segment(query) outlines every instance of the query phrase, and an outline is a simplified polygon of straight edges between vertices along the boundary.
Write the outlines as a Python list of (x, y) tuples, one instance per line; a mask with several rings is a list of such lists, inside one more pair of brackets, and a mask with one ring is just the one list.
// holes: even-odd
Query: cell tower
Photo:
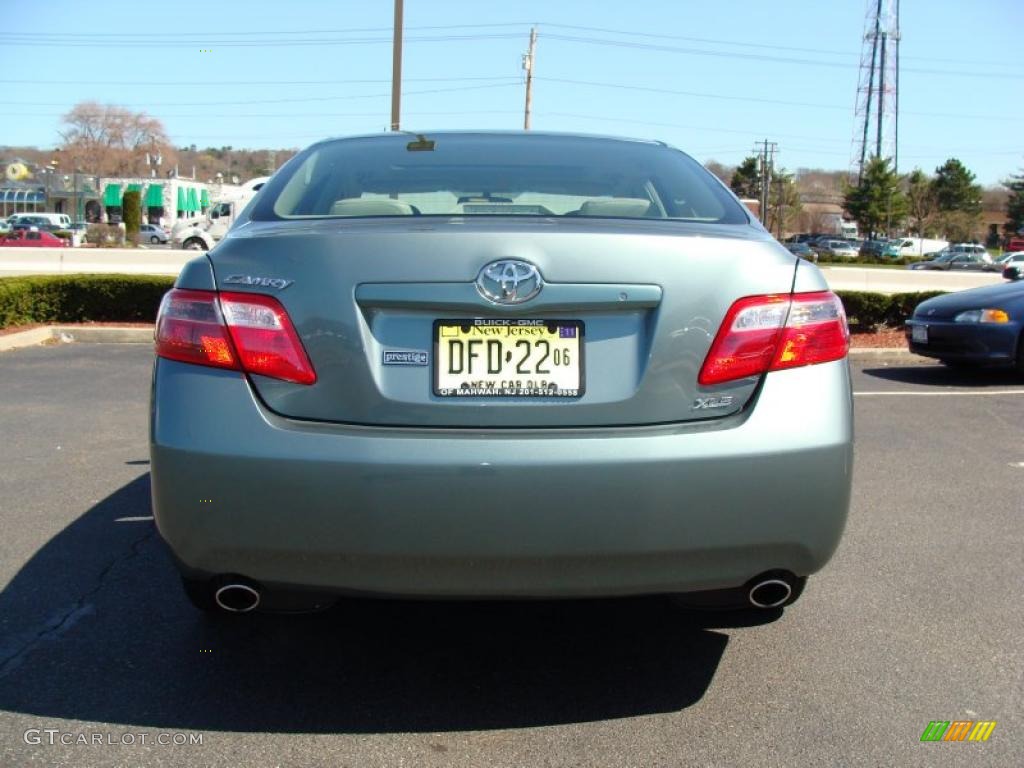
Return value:
[(892, 159), (894, 168), (898, 168), (899, 48), (900, 35), (899, 24), (899, 0), (868, 0), (855, 114), (856, 120), (852, 163), (859, 179), (867, 161), (876, 156)]

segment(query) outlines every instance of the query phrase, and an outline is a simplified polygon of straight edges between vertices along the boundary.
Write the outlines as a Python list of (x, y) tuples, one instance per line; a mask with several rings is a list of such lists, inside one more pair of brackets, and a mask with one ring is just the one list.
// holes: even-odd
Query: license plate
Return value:
[(911, 333), (912, 341), (916, 343), (927, 344), (928, 342), (928, 334), (926, 326), (915, 325), (911, 327)]
[(584, 323), (573, 320), (494, 319), (473, 319), (469, 320), (437, 320), (434, 324), (434, 395), (442, 397), (578, 398), (584, 393), (583, 370), (583, 347)]

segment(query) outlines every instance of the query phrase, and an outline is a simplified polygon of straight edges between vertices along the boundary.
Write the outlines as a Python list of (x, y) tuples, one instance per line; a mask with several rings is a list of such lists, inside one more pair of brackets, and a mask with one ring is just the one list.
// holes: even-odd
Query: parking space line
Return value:
[(985, 396), (1024, 395), (1024, 389), (1013, 389), (1011, 390), (994, 390), (976, 391), (964, 390), (935, 392), (931, 391), (871, 391), (853, 392), (854, 396), (922, 396), (926, 397), (949, 396)]

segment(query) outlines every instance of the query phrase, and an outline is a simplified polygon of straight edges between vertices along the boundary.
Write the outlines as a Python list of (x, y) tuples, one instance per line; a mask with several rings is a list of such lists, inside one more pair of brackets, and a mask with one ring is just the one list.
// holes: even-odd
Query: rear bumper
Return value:
[(159, 360), (154, 370), (151, 438), (153, 503), (158, 529), (189, 574), (235, 573), (263, 582), (344, 592), (420, 596), (600, 596), (691, 591), (733, 587), (766, 570), (785, 569), (803, 577), (823, 567), (836, 548), (848, 513), (852, 464), (852, 401), (846, 361), (768, 374), (753, 409), (721, 422), (675, 426), (574, 430), (414, 430), (317, 424), (284, 419), (264, 409), (240, 374)]
[[(958, 362), (1000, 366), (1013, 365), (1016, 359), (1018, 341), (1022, 329), (1019, 323), (996, 324), (978, 324), (956, 323), (948, 320), (928, 321), (915, 318), (906, 322), (906, 335), (910, 351), (916, 354), (950, 362)], [(927, 344), (913, 341), (912, 335), (914, 326), (927, 328)]]

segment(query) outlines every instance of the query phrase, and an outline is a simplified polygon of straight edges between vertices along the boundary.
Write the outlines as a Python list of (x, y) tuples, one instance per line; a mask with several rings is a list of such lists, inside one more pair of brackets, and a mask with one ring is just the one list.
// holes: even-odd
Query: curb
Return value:
[(55, 325), (36, 328), (16, 333), (0, 336), (0, 352), (38, 345), (51, 341), (56, 341), (65, 343), (74, 342), (99, 343), (153, 343), (154, 326), (142, 327), (118, 327)]
[(897, 357), (920, 358), (921, 356), (915, 354), (905, 347), (866, 347), (864, 348), (852, 348), (848, 351), (851, 357)]
[(40, 327), (16, 333), (0, 336), (0, 351), (6, 351), (23, 347), (37, 345), (53, 338), (53, 330), (49, 327)]

